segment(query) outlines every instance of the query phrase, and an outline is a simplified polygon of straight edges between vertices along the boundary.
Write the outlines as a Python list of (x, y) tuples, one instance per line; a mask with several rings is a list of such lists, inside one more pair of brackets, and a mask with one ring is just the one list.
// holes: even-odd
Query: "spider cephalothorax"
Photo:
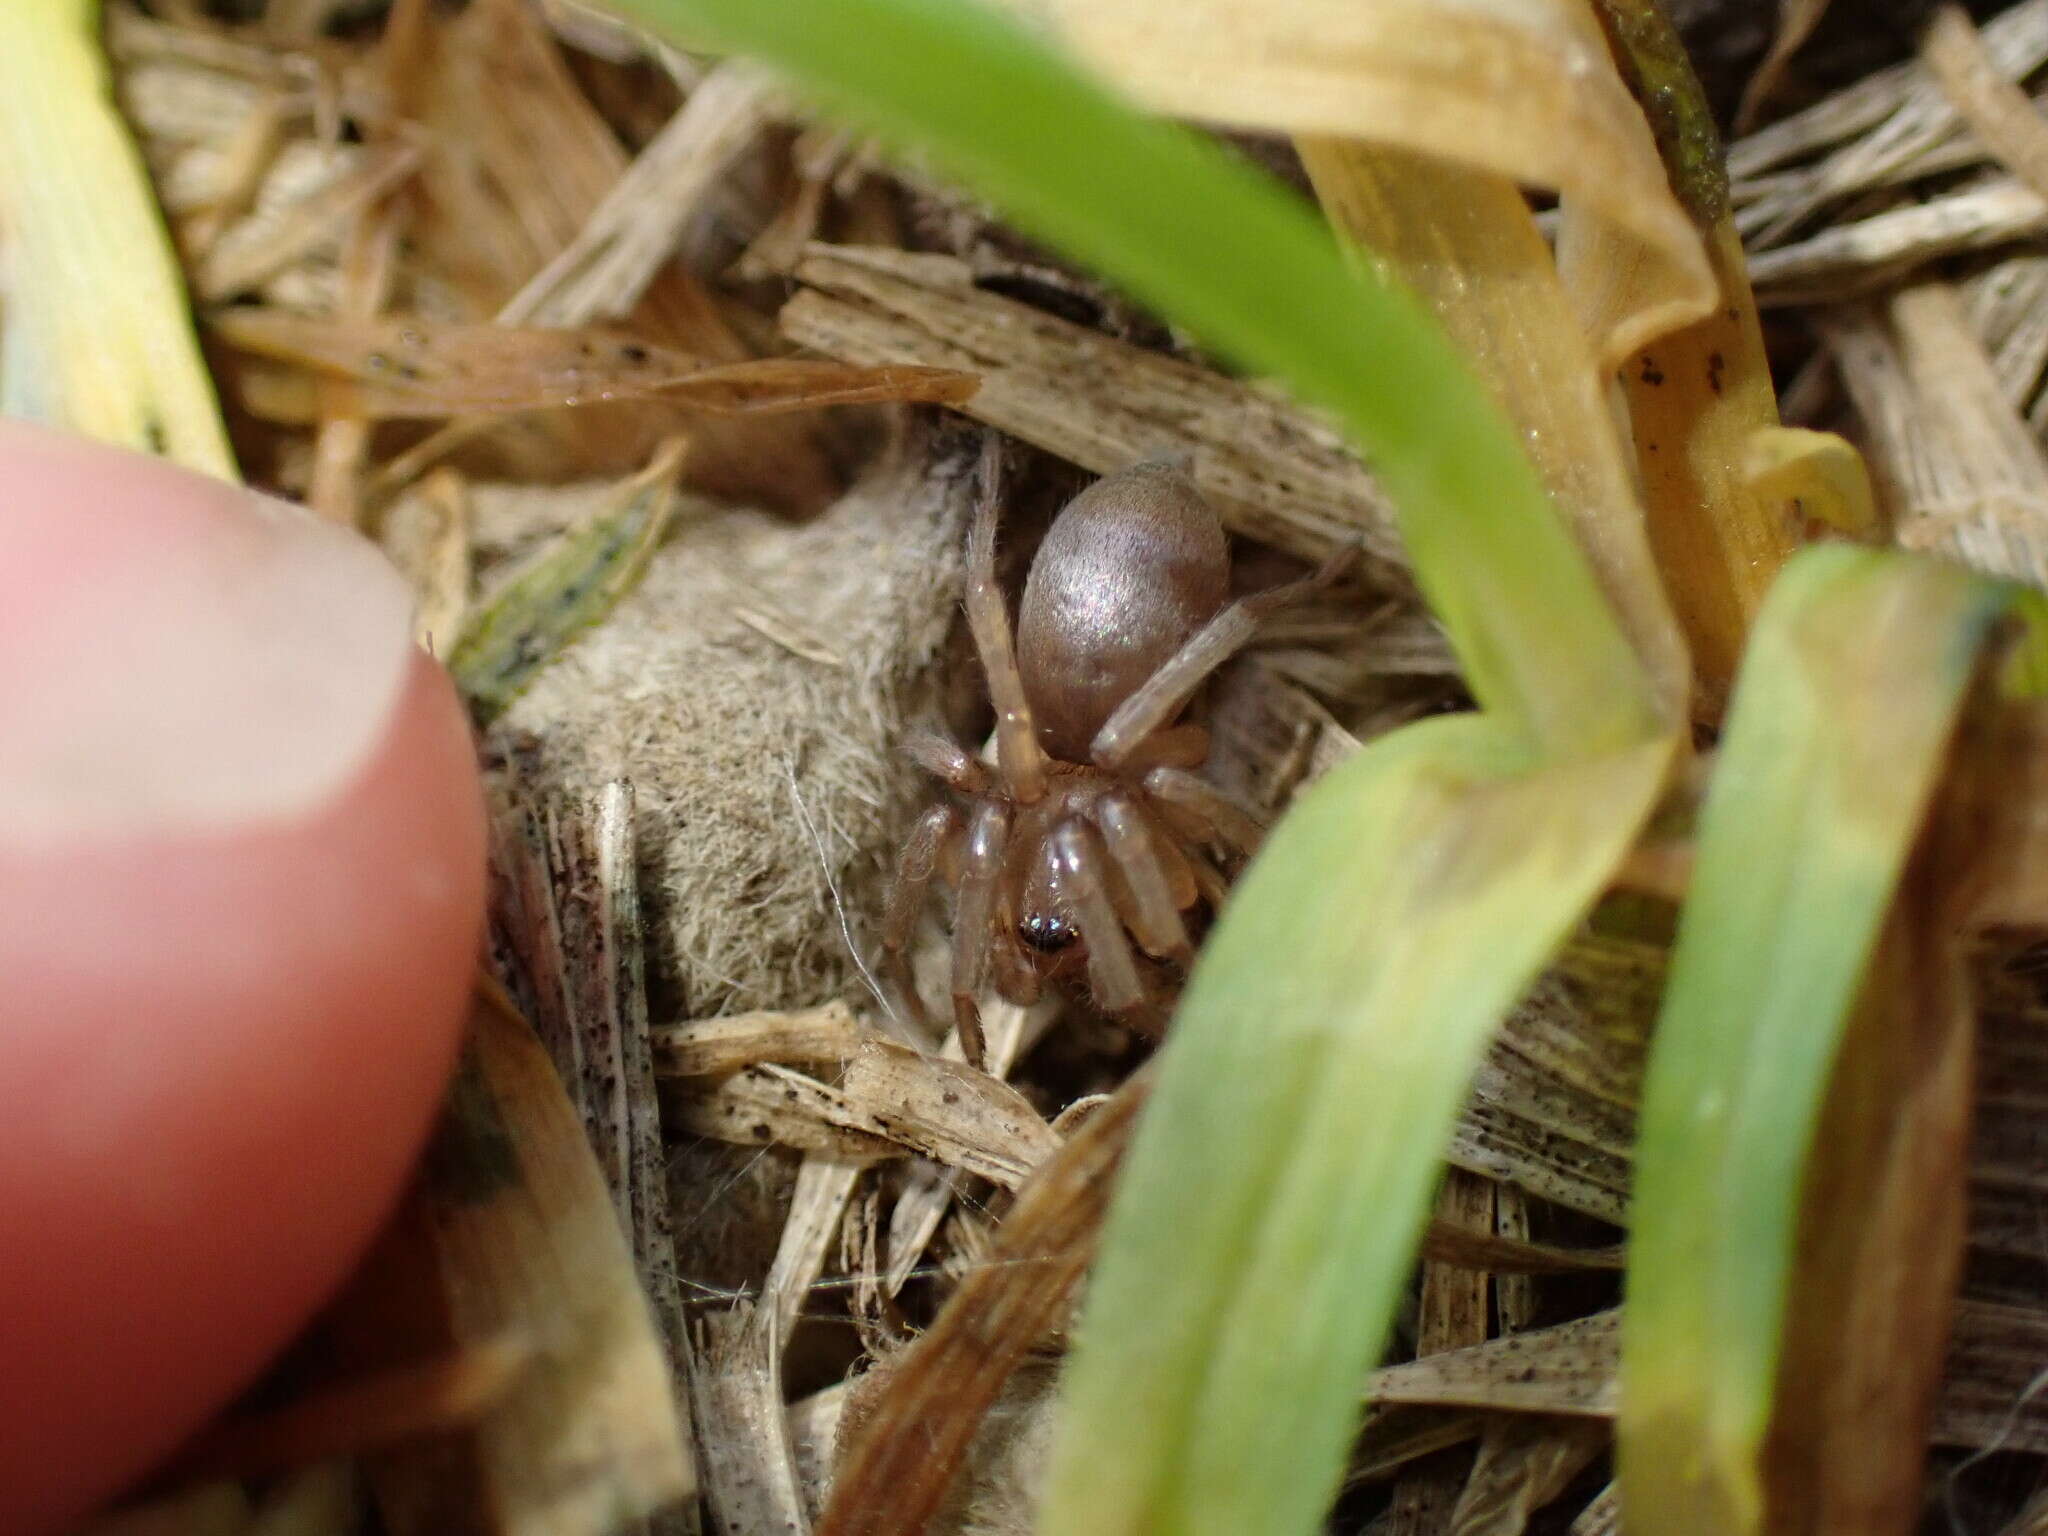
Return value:
[(886, 963), (913, 1010), (921, 1011), (906, 952), (934, 873), (956, 889), (951, 989), (962, 1049), (978, 1065), (983, 1054), (977, 997), (989, 983), (1012, 1002), (1034, 1001), (1044, 981), (1085, 969), (1096, 1000), (1111, 1012), (1142, 1021), (1159, 1016), (1159, 978), (1191, 958), (1188, 913), (1221, 900), (1225, 879), (1212, 855), (1249, 856), (1261, 832), (1252, 816), (1194, 772), (1208, 757), (1207, 731), (1178, 719), (1201, 682), (1251, 637), (1260, 618), (1329, 575), (1230, 602), (1228, 549), (1219, 521), (1179, 464), (1151, 461), (1100, 480), (1066, 506), (1050, 528), (1027, 577), (1015, 642), (994, 562), (999, 446), (991, 436), (970, 535), (966, 607), (996, 715), (996, 768), (929, 732), (913, 736), (909, 754), (955, 793), (923, 814), (905, 845), (885, 918)]

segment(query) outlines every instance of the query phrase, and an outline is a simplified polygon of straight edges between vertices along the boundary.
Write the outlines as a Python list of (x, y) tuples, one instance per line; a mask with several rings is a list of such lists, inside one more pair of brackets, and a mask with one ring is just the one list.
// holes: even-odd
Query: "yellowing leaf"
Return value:
[(1674, 197), (1643, 115), (1615, 71), (1602, 30), (1583, 0), (1156, 0), (1004, 0), (1039, 21), (1102, 76), (1158, 112), (1230, 126), (1359, 140), (1406, 150), (1528, 186), (1553, 189), (1616, 245), (1607, 271), (1626, 277), (1584, 294), (1579, 314), (1604, 365), (1611, 367), (1650, 339), (1711, 311), (1716, 289), (1698, 233)]
[(106, 67), (99, 50), (97, 0), (27, 0), (0, 6), (0, 290), (5, 296), (4, 324), (0, 324), (0, 413), (46, 423), (234, 480), (237, 473), (209, 378), (193, 340), (182, 279), (139, 156), (111, 102)]
[[(2008, 601), (2001, 588), (1952, 567), (1832, 544), (1790, 563), (1759, 617), (1700, 824), (1698, 860), (1653, 1044), (1641, 1122), (1624, 1336), (1620, 1470), (1629, 1520), (1663, 1536), (1744, 1536), (1755, 1531), (1904, 1530), (1918, 1479), (1898, 1476), (1917, 1462), (1960, 1238), (1959, 1066), (1967, 1060), (1967, 1012), (1954, 1013), (1953, 974), (1939, 952), (1955, 926), (1925, 906), (1882, 951), (1879, 943), (1989, 627)], [(1811, 1195), (1802, 1228), (1800, 1170), (1810, 1162)], [(1831, 1144), (1815, 1140), (1837, 1072), (1836, 1098), (1826, 1112)]]

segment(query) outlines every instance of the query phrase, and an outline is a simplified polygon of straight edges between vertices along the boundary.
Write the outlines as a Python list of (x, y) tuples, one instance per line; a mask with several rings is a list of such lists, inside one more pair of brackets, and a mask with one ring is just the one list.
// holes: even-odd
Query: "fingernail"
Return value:
[(14, 423), (0, 422), (0, 844), (22, 849), (237, 831), (303, 817), (346, 789), (367, 763), (391, 721), (411, 663), (410, 596), (401, 578), (368, 542), (286, 503), (148, 459)]

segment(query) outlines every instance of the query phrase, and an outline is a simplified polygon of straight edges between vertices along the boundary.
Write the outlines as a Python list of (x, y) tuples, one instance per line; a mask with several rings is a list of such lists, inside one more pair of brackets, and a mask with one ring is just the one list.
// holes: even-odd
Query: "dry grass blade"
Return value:
[(982, 385), (963, 408), (977, 419), (1104, 475), (1164, 452), (1192, 452), (1196, 481), (1232, 530), (1316, 560), (1360, 537), (1376, 560), (1396, 565), (1405, 563), (1384, 497), (1335, 432), (1301, 408), (1221, 375), (1109, 337), (976, 287), (968, 265), (950, 258), (874, 248), (812, 247), (795, 274), (806, 287), (782, 310), (782, 331), (803, 346), (853, 363), (925, 365), (977, 373)]
[(779, 1066), (754, 1064), (704, 1091), (674, 1099), (683, 1128), (743, 1145), (774, 1142), (841, 1157), (875, 1157), (910, 1152), (1016, 1189), (1056, 1144), (1050, 1129), (1018, 1092), (999, 1080), (963, 1066), (872, 1039), (861, 1045), (837, 1088)]
[(1952, 104), (1989, 153), (2036, 193), (2048, 199), (2048, 127), (2025, 92), (2001, 71), (1967, 12), (1951, 0), (1937, 8), (1923, 36), (1920, 54)]
[(1711, 316), (1652, 342), (1630, 361), (1622, 376), (1642, 480), (1649, 533), (1692, 647), (1699, 683), (1698, 715), (1717, 719), (1730, 690), (1750, 623), (1780, 568), (1797, 547), (1803, 530), (1788, 496), (1763, 494), (1745, 472), (1752, 443), (1779, 428), (1777, 399), (1739, 238), (1724, 216), (1705, 236), (1720, 301)]
[(712, 69), (689, 95), (683, 107), (636, 158), (575, 235), (501, 310), (496, 319), (507, 326), (580, 324), (601, 317), (623, 317), (632, 311), (658, 273), (673, 257), (686, 230), (710, 205), (725, 173), (772, 121), (772, 97), (766, 77), (746, 63), (727, 62)]
[(1890, 301), (1882, 321), (1866, 310), (1850, 310), (1822, 321), (1853, 399), (1869, 431), (1873, 466), (1890, 506), (1897, 541), (1908, 548), (1938, 551), (1979, 571), (2037, 585), (2048, 580), (2048, 456), (2013, 407), (1952, 286), (1930, 281), (1900, 290)]
[[(538, 318), (565, 328), (597, 320), (609, 295), (583, 284), (529, 290), (529, 284), (594, 222), (611, 227), (606, 202), (630, 171), (631, 157), (582, 89), (535, 7), (523, 0), (479, 0), (445, 25), (423, 26), (403, 101), (430, 152), (420, 170), (420, 215), (413, 236), (427, 278), (461, 296), (463, 320)], [(687, 472), (693, 484), (774, 507), (815, 512), (839, 485), (825, 445), (810, 422), (711, 422), (702, 427)], [(634, 330), (705, 363), (747, 362), (754, 356), (697, 277), (681, 261), (669, 260), (649, 280), (630, 321)], [(620, 472), (619, 420), (596, 419), (558, 432), (551, 445), (555, 460), (580, 459), (596, 475)], [(383, 466), (374, 489), (386, 495), (491, 424), (484, 418), (458, 417), (430, 443)], [(632, 435), (643, 451), (665, 424)]]
[(776, 1309), (744, 1300), (700, 1319), (691, 1384), (692, 1413), (700, 1428), (706, 1501), (719, 1536), (748, 1536), (772, 1532), (779, 1536), (808, 1536), (810, 1524), (797, 1470), (778, 1370), (782, 1344), (775, 1331)]
[(1439, 1218), (1432, 1221), (1423, 1238), (1421, 1251), (1425, 1259), (1469, 1270), (1495, 1273), (1496, 1277), (1515, 1274), (1536, 1275), (1619, 1271), (1623, 1266), (1625, 1250), (1620, 1247), (1568, 1248), (1517, 1240)]
[(506, 1536), (609, 1536), (619, 1522), (654, 1513), (693, 1492), (694, 1475), (665, 1356), (603, 1177), (548, 1058), (524, 1022), (497, 1004), (479, 1000), (453, 1093), (416, 1184), (390, 1233), (335, 1312), (330, 1331), (335, 1349), (359, 1359), (397, 1361), (450, 1347), (516, 1338), (531, 1358), (493, 1408), (455, 1440), (379, 1453), (366, 1466), (387, 1528), (397, 1536), (470, 1529), (482, 1511)]
[[(670, 348), (607, 331), (450, 324), (412, 316), (377, 319), (317, 319), (277, 310), (233, 307), (210, 316), (209, 331), (232, 347), (328, 379), (351, 381), (353, 408), (372, 418), (434, 418), (466, 412), (524, 411), (658, 396), (685, 408), (720, 414), (800, 410), (833, 405), (902, 401), (959, 404), (974, 393), (974, 376), (957, 370), (913, 367), (862, 368), (834, 362), (774, 358), (711, 365)], [(301, 420), (292, 391), (274, 385), (249, 403), (272, 420)]]
[(858, 1021), (845, 1003), (835, 1000), (812, 1009), (744, 1013), (655, 1028), (650, 1037), (656, 1074), (671, 1077), (719, 1077), (759, 1063), (812, 1064), (845, 1060), (857, 1050), (864, 1036)]
[[(1497, 1339), (1471, 1349), (1384, 1368), (1373, 1375), (1366, 1390), (1376, 1403), (1466, 1407), (1506, 1412), (1611, 1417), (1618, 1404), (1620, 1313), (1618, 1308), (1535, 1332)], [(1965, 1298), (1955, 1308), (1941, 1388), (1929, 1432), (1938, 1445), (2048, 1453), (2048, 1401), (2042, 1401), (2038, 1383), (2042, 1358), (2048, 1358), (2048, 1313)]]
[(785, 1412), (782, 1389), (784, 1349), (809, 1290), (821, 1272), (856, 1185), (872, 1158), (812, 1155), (801, 1166), (773, 1260), (758, 1302), (741, 1300), (729, 1310), (700, 1319), (701, 1346), (690, 1376), (693, 1405), (704, 1445), (706, 1500), (715, 1529), (730, 1536), (750, 1536), (756, 1532), (805, 1533), (810, 1529), (810, 1503), (806, 1500), (791, 1414)]
[(1662, 331), (1708, 312), (1713, 290), (1693, 229), (1674, 199), (1639, 109), (1615, 72), (1603, 38), (1587, 7), (1555, 0), (1445, 6), (1422, 0), (1384, 0), (1365, 8), (1336, 0), (1275, 0), (1252, 9), (1225, 0), (1010, 0), (1014, 7), (1049, 23), (1063, 43), (1110, 80), (1156, 111), (1232, 126), (1360, 140), (1560, 192), (1629, 248), (1632, 298), (1626, 306), (1586, 314), (1596, 352), (1611, 364)]
[(953, 1476), (985, 1413), (1014, 1369), (1051, 1329), (1064, 1322), (1107, 1210), (1110, 1184), (1144, 1094), (1144, 1079), (1133, 1079), (1085, 1121), (1024, 1189), (997, 1232), (985, 1261), (958, 1286), (932, 1327), (894, 1363), (892, 1382), (843, 1454), (818, 1536), (920, 1536), (943, 1503)]
[(1972, 325), (1991, 355), (2002, 387), (2015, 408), (2025, 409), (2048, 364), (2048, 256), (2024, 252), (1997, 262), (1963, 283)]
[[(1834, 205), (1871, 191), (1983, 162), (1984, 146), (1966, 129), (1954, 101), (1922, 65), (1898, 76), (1899, 86), (1885, 97), (1881, 112), (1820, 161), (1750, 183), (1738, 218), (1753, 247), (1775, 247)], [(2048, 9), (2028, 0), (1995, 19), (1983, 32), (1986, 62), (2005, 80), (2020, 81), (2048, 59)], [(1748, 162), (1740, 144), (1734, 157), (1739, 165)], [(1768, 128), (1756, 138), (1765, 139), (1776, 130)]]
[(1650, 554), (1631, 472), (1603, 404), (1600, 370), (1520, 188), (1503, 176), (1441, 164), (1412, 154), (1315, 137), (1297, 140), (1305, 167), (1334, 226), (1419, 293), (1521, 429), (1547, 489), (1569, 518), (1671, 719), (1684, 714), (1690, 682), (1685, 646)]
[(323, 244), (336, 242), (346, 227), (417, 172), (422, 154), (414, 143), (394, 142), (367, 149), (358, 162), (285, 209), (243, 222), (222, 235), (199, 263), (193, 278), (194, 292), (203, 303), (218, 303), (254, 289)]
[[(1489, 1333), (1489, 1280), (1485, 1271), (1427, 1259), (1423, 1265), (1416, 1329), (1416, 1353), (1419, 1358), (1484, 1343)], [(1465, 1469), (1426, 1463), (1409, 1470), (1397, 1482), (1386, 1518), (1389, 1536), (1440, 1536), (1458, 1499)], [(1437, 1195), (1433, 1225), (1437, 1230), (1491, 1236), (1494, 1210), (1492, 1182), (1451, 1169)]]
[(1619, 1483), (1611, 1482), (1575, 1517), (1568, 1536), (1616, 1536), (1621, 1527)]
[[(1908, 99), (1929, 99), (1937, 96), (1923, 64), (1911, 61), (1873, 73), (1818, 103), (1739, 139), (1729, 150), (1729, 169), (1739, 189), (1744, 181), (1863, 134), (1894, 116)], [(2019, 0), (1986, 25), (1983, 36), (1987, 48), (2007, 79), (2023, 78), (2048, 57), (2048, 4), (2042, 0)]]
[(1830, 0), (1780, 0), (1778, 25), (1769, 50), (1757, 66), (1745, 89), (1736, 116), (1736, 130), (1740, 132), (1755, 124), (1769, 98), (1775, 93), (1793, 56), (1812, 34), (1826, 13)]
[(1873, 286), (1905, 268), (1960, 252), (1987, 249), (2048, 231), (2048, 202), (2015, 179), (1999, 179), (1969, 189), (1828, 228), (1802, 242), (1752, 254), (1747, 265), (1762, 304), (1790, 304), (1810, 297), (1839, 298), (1846, 292)]
[(1543, 1330), (1499, 1338), (1471, 1347), (1376, 1370), (1365, 1386), (1366, 1395), (1377, 1404), (1451, 1405), (1510, 1412), (1605, 1416), (1613, 1414), (1617, 1400), (1616, 1376), (1619, 1360), (1620, 1314), (1617, 1308)]
[(672, 1229), (665, 1153), (650, 1047), (645, 975), (646, 938), (642, 927), (634, 830), (635, 799), (631, 783), (616, 780), (604, 786), (593, 802), (567, 809), (555, 821), (551, 852), (568, 1026), (577, 1040), (578, 1092), (585, 1129), (606, 1180), (669, 1357), (677, 1391), (688, 1376), (688, 1348)]
[[(1661, 6), (1644, 0), (1596, 0), (1623, 74), (1644, 106), (1672, 182), (1695, 224), (1703, 261), (1711, 274), (1711, 303), (1686, 323), (1646, 338), (1621, 370), (1650, 540), (1689, 642), (1698, 684), (1694, 717), (1717, 720), (1726, 699), (1750, 624), (1779, 568), (1796, 548), (1801, 530), (1787, 500), (1762, 494), (1743, 470), (1750, 444), (1780, 427), (1776, 398), (1741, 241), (1732, 217), (1718, 131), (1682, 43)], [(1569, 206), (1559, 237), (1560, 264), (1567, 274), (1626, 265), (1597, 230), (1587, 231)]]

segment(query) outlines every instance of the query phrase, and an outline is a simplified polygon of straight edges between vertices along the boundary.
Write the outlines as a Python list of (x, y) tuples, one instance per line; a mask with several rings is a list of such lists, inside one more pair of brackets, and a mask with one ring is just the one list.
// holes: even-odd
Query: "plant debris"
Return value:
[[(1209, 690), (1214, 779), (1267, 817), (1389, 730), (1470, 702), (1372, 469), (1324, 418), (1205, 357), (1122, 296), (1007, 230), (971, 200), (811, 111), (754, 64), (678, 53), (576, 2), (113, 4), (105, 28), (115, 85), (166, 215), (248, 478), (365, 530), (415, 583), (422, 636), (462, 682), (492, 771), (492, 971), (437, 1143), (382, 1247), (274, 1383), (188, 1448), (166, 1488), (96, 1530), (391, 1532), (1026, 1532), (1044, 1479), (1059, 1363), (1146, 1075), (1147, 1048), (1073, 1001), (985, 1005), (987, 1071), (901, 1017), (870, 971), (891, 859), (927, 789), (897, 747), (912, 725), (979, 741), (992, 726), (958, 621), (976, 420), (1024, 444), (1003, 535), (1017, 559), (1084, 476), (1184, 454), (1258, 586), (1362, 545), (1363, 581), (1275, 621)], [(1693, 700), (1705, 764), (1745, 623), (1781, 558), (1822, 526), (2048, 586), (2048, 0), (2021, 0), (1979, 25), (1941, 6), (1918, 54), (1774, 120), (1826, 4), (1767, 6), (1780, 41), (1750, 82), (1720, 204), (1678, 192), (1577, 6), (1539, 34), (1436, 8), (1012, 0), (1157, 108), (1240, 129), (1239, 146), (1322, 196), (1347, 234), (1444, 302), (1483, 267), (1500, 286), (1464, 301), (1458, 339), (1513, 384), (1500, 392), (1669, 701)], [(1633, 863), (1489, 1043), (1457, 1121), (1396, 1341), (1357, 1391), (1370, 1404), (1332, 1530), (1470, 1536), (1622, 1530), (1610, 1453), (1638, 1103), (1705, 766), (1672, 795)], [(1932, 1480), (1983, 1467), (1987, 1529), (2036, 1530), (2047, 1447), (2048, 1270), (2039, 914), (2042, 732), (2006, 719), (2008, 868), (1985, 875), (1996, 930), (1968, 960), (1982, 994), (1962, 1285), (1934, 1402)], [(1550, 255), (1522, 187), (1561, 191)], [(1700, 572), (1674, 617), (1651, 570)], [(1489, 61), (1529, 89), (1477, 92)], [(944, 942), (925, 934), (919, 976), (935, 982)]]

